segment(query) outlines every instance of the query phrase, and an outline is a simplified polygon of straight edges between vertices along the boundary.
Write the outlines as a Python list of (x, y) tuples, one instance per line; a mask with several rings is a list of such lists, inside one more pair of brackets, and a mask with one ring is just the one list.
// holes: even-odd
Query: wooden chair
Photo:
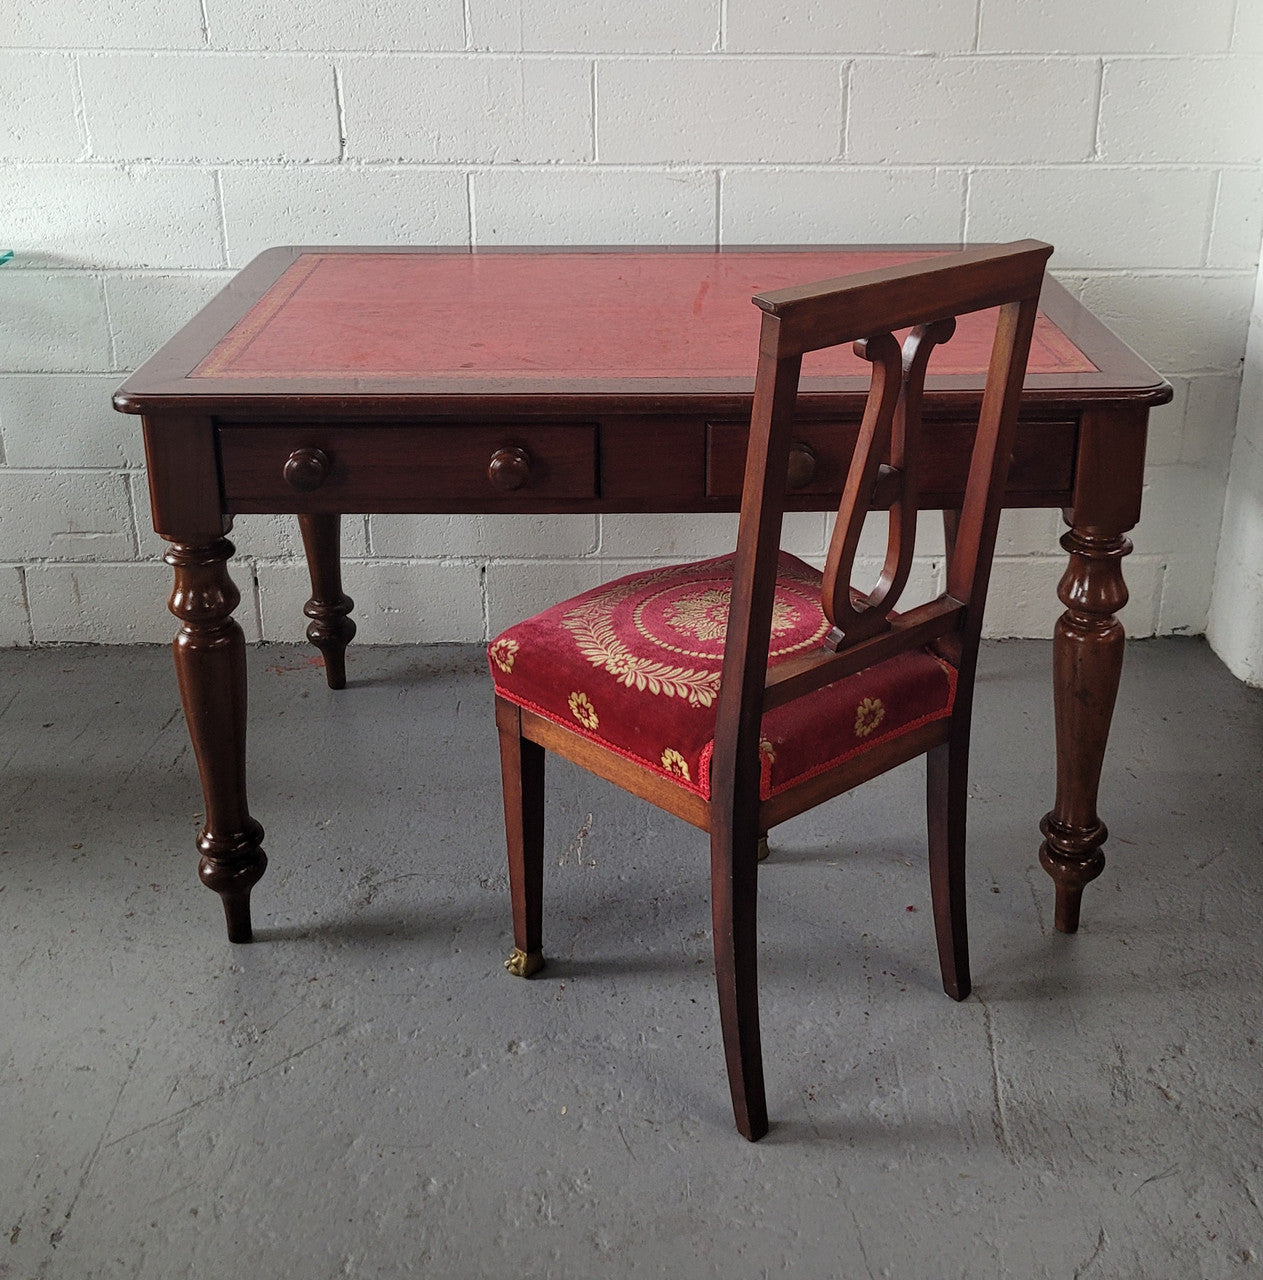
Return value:
[[(945, 991), (959, 1001), (969, 993), (964, 872), (968, 754), (973, 684), (985, 596), (1039, 292), (1051, 246), (1025, 241), (923, 259), (900, 267), (767, 293), (753, 300), (764, 311), (736, 552), (716, 560), (638, 573), (565, 602), (505, 631), (489, 647), (500, 739), (515, 948), (505, 967), (526, 978), (544, 966), (541, 945), (544, 749), (556, 752), (710, 833), (714, 953), (723, 1039), (737, 1128), (752, 1141), (768, 1131), (756, 988), (757, 846), (767, 829), (922, 753), (927, 753), (929, 864), (939, 959)], [(998, 307), (998, 320), (966, 488), (950, 545), (945, 592), (901, 615), (893, 611), (911, 568), (917, 514), (923, 386), (931, 349), (951, 338), (957, 315)], [(822, 575), (778, 549), (801, 359), (806, 352), (851, 342), (873, 367), (868, 399)], [(877, 586), (863, 597), (849, 583), (865, 514), (889, 506), (888, 552)], [(913, 327), (901, 350), (891, 331)]]

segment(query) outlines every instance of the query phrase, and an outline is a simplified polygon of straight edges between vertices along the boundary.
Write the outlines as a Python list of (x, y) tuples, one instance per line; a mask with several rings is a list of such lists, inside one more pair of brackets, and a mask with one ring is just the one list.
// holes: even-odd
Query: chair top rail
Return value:
[(756, 305), (779, 320), (778, 351), (783, 358), (881, 333), (927, 323), (1038, 295), (1051, 246), (1033, 239), (1003, 245), (993, 245), (822, 282), (771, 291), (753, 297)]

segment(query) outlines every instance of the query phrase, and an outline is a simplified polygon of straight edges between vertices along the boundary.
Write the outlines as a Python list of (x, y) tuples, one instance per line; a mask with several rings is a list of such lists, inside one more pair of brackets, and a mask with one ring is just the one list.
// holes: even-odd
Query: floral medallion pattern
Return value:
[(675, 749), (669, 748), (663, 751), (661, 758), (661, 764), (666, 772), (682, 778), (688, 781), (691, 777), (688, 763), (682, 754)]
[[(508, 629), (489, 646), (489, 663), (498, 696), (588, 738), (628, 761), (702, 798), (710, 795), (716, 716), (732, 586), (733, 557), (634, 573), (561, 603)], [(955, 692), (955, 671), (929, 650), (916, 650), (879, 663), (765, 712), (758, 741), (760, 795), (772, 797), (918, 726), (949, 715)], [(821, 574), (784, 552), (778, 570), (768, 656), (769, 667), (818, 648), (830, 628), (821, 608)]]
[(506, 637), (502, 637), (490, 645), (488, 652), (491, 659), (500, 670), (507, 674), (512, 672), (516, 656), (520, 647), (517, 642)]
[(599, 726), (599, 718), (593, 705), (585, 693), (579, 691), (571, 693), (569, 699), (569, 707), (573, 716), (586, 730), (593, 731)]
[(857, 707), (855, 722), (855, 733), (857, 737), (865, 738), (877, 728), (885, 715), (885, 708), (880, 698), (865, 697)]

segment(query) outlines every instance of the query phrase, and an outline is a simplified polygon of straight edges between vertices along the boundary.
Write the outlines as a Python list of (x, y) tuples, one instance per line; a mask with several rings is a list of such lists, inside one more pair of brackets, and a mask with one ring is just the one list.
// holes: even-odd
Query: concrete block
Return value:
[(779, 0), (769, 5), (753, 0), (727, 0), (725, 48), (733, 52), (788, 52), (845, 55), (865, 53), (891, 54), (967, 52), (973, 48), (977, 6), (975, 0), (933, 0), (929, 3), (918, 3), (914, 0), (895, 0), (883, 5), (841, 5), (822, 0)]
[[(734, 552), (737, 540), (738, 518), (736, 514), (680, 513), (644, 515), (606, 515), (602, 517), (602, 556), (607, 557), (656, 557), (670, 563), (707, 558)], [(809, 561), (826, 553), (829, 525), (825, 512), (787, 512), (783, 519), (781, 545), (784, 550)]]
[(139, 419), (113, 411), (111, 397), (121, 380), (118, 374), (0, 375), (0, 433), (4, 446), (4, 460), (9, 466), (28, 468), (96, 467), (127, 468), (141, 465), (144, 456)]
[(489, 639), (506, 628), (559, 602), (644, 566), (640, 563), (611, 560), (584, 559), (584, 560), (492, 562), (486, 566), (485, 582)]
[(469, 220), (465, 175), (455, 172), (364, 168), (340, 165), (320, 167), (227, 168), (221, 174), (226, 239), (230, 264), (240, 268), (264, 249), (278, 244), (469, 244)]
[(998, 556), (993, 563), (984, 618), (983, 635), (989, 638), (1026, 637), (1046, 638), (1052, 634), (1053, 625), (1064, 609), (1056, 595), (1056, 589), (1065, 565), (1051, 558), (1025, 557), (1010, 559)]
[[(14, 51), (0, 53), (0, 118), (6, 123), (0, 133), (0, 160), (43, 160), (76, 159), (84, 153), (87, 143), (75, 106), (75, 71), (73, 59), (64, 55)], [(56, 9), (44, 11), (57, 18), (60, 27), (63, 19)], [(6, 26), (13, 7), (6, 16)]]
[[(917, 556), (913, 562), (906, 585), (897, 606), (898, 610), (902, 612), (927, 602), (940, 594), (944, 585), (944, 562), (942, 557)], [(870, 557), (857, 555), (851, 581), (852, 586), (866, 594), (876, 587), (882, 572), (885, 554)]]
[(84, 56), (81, 61), (86, 120), (94, 155), (109, 159), (202, 161), (267, 160), (312, 161), (337, 159), (341, 150), (333, 68), (328, 62), (299, 57), (274, 56), (247, 58), (210, 54), (186, 55), (120, 54)]
[(1150, 410), (1146, 448), (1146, 461), (1148, 465), (1157, 465), (1179, 462), (1181, 453), (1184, 427), (1191, 378), (1169, 375), (1167, 380), (1172, 384), (1173, 396), (1171, 403)]
[(1263, 97), (1257, 89), (1263, 78), (1263, 56), (1242, 56), (1233, 58), (1135, 59), (1105, 62), (1102, 86), (1099, 134), (1101, 159), (1112, 162), (1131, 163), (1195, 161), (1256, 164), (1263, 160)]
[(1088, 308), (1155, 367), (1164, 372), (1187, 373), (1236, 370), (1244, 352), (1247, 323), (1254, 285), (1253, 277), (1245, 274), (1234, 275), (1150, 274), (1109, 274), (1087, 277), (1080, 296)]
[[(170, 643), (180, 625), (165, 606), (171, 590), (172, 574), (162, 562), (86, 565), (41, 564), (27, 568), (26, 575), (32, 630), (36, 644), (74, 642), (104, 644)], [(236, 578), (244, 599), (234, 616), (242, 628), (248, 643), (260, 639), (253, 603), (253, 582)]]
[(642, 0), (634, 5), (594, 5), (568, 0), (468, 0), (470, 39), (473, 48), (500, 51), (651, 53), (701, 53), (717, 48), (720, 26), (720, 0), (700, 0), (684, 5), (667, 0)]
[(1263, 685), (1263, 555), (1263, 504), (1258, 500), (1263, 491), (1263, 449), (1259, 448), (1260, 424), (1257, 409), (1244, 415), (1234, 448), (1218, 549), (1213, 595), (1209, 610), (1207, 634), (1214, 649), (1237, 677), (1255, 685)]
[(1212, 558), (1218, 542), (1223, 510), (1225, 483), (1223, 475), (1202, 467), (1179, 464), (1149, 468), (1146, 474), (1140, 521), (1129, 535), (1138, 552), (1168, 557), (1177, 555), (1193, 561), (1205, 561), (1207, 554)]
[(32, 641), (29, 612), (26, 600), (23, 570), (16, 566), (0, 566), (0, 647), (6, 648), (30, 645)]
[(672, 170), (668, 172), (628, 171), (602, 167), (579, 170), (497, 168), (472, 175), (475, 237), (478, 244), (714, 244), (716, 235), (715, 179), (710, 172)]
[(1087, 165), (1071, 168), (982, 168), (969, 176), (966, 240), (977, 242), (1035, 236), (1056, 246), (1055, 262), (1059, 268), (1185, 268), (1202, 262), (1218, 176), (1205, 170), (1144, 169)]
[(1205, 265), (1214, 268), (1247, 269), (1256, 266), (1263, 237), (1263, 170), (1255, 168), (1246, 170), (1231, 169), (1220, 172), (1214, 217)]
[(219, 201), (212, 172), (190, 168), (96, 165), (60, 166), (9, 166), (0, 171), (0, 203), (7, 212), (6, 248), (15, 248), (31, 266), (150, 267), (214, 268), (224, 265), (221, 243)]
[(745, 169), (725, 171), (721, 178), (720, 217), (721, 244), (858, 243), (959, 241), (963, 234), (965, 180), (962, 171), (939, 169), (859, 169), (848, 166), (829, 169)]
[(1096, 60), (1069, 58), (1032, 59), (951, 58), (858, 60), (851, 67), (846, 159), (859, 163), (1075, 163), (1093, 157), (1098, 77)]
[(1211, 375), (1190, 379), (1186, 413), (1182, 432), (1179, 461), (1204, 467), (1219, 475), (1227, 474), (1236, 432), (1242, 379), (1233, 373), (1220, 375)]
[(978, 47), (979, 52), (1047, 53), (1196, 53), (1226, 51), (1231, 40), (1234, 0), (1208, 0), (1204, 5), (1192, 6), (1169, 0), (1137, 6), (1127, 0), (1112, 0), (1093, 6), (1089, 14), (1078, 6), (1050, 2), (1024, 3), (1020, 0), (989, 0), (980, 6)]
[[(418, 644), (480, 641), (485, 637), (481, 569), (474, 563), (401, 562), (371, 562), (348, 560), (343, 565), (344, 590), (356, 601), (357, 644)], [(302, 640), (307, 622), (302, 610), (310, 594), (310, 583), (304, 566), (296, 563), (276, 563), (257, 566), (263, 633), (267, 640)]]
[(1141, 638), (1159, 634), (1159, 612), (1167, 578), (1162, 557), (1132, 553), (1123, 563), (1123, 572), (1129, 595), (1129, 601), (1119, 615), (1128, 638)]
[(347, 156), (357, 160), (490, 163), (583, 161), (592, 159), (592, 104), (590, 64), (580, 60), (548, 59), (513, 60), (479, 57), (452, 59), (401, 57), (384, 59), (346, 59), (342, 66)]
[[(1056, 594), (1066, 563), (1063, 556), (1029, 556), (1013, 557), (997, 555), (993, 565), (984, 620), (983, 635), (987, 638), (1049, 638), (1064, 609)], [(1132, 599), (1119, 616), (1129, 635), (1150, 635), (1154, 633), (1161, 576), (1161, 561), (1155, 558), (1131, 556), (1124, 562), (1123, 571)]]
[[(870, 560), (880, 566), (885, 557), (889, 530), (889, 518), (886, 512), (878, 511), (867, 514), (857, 549), (857, 563), (861, 560)], [(918, 514), (917, 529), (914, 552), (917, 557), (928, 560), (940, 560), (944, 557), (945, 547), (941, 512), (921, 510)], [(828, 540), (832, 532), (834, 518), (831, 514), (826, 517), (825, 542), (823, 549), (827, 551)]]
[(840, 156), (842, 144), (842, 65), (830, 59), (628, 59), (598, 62), (596, 70), (597, 157), (603, 162), (689, 163), (830, 161)]
[(7, 373), (75, 371), (90, 372), (108, 370), (113, 366), (102, 282), (99, 277), (88, 273), (15, 270), (12, 262), (0, 270), (0, 368)]
[(1058, 543), (1063, 527), (1059, 514), (1056, 510), (1044, 508), (1010, 509), (1001, 511), (995, 554), (1010, 557), (1026, 555), (1050, 555), (1058, 559), (1064, 569), (1064, 555)]
[(231, 272), (210, 274), (148, 273), (143, 274), (119, 273), (105, 276), (105, 289), (114, 341), (114, 362), (120, 370), (133, 370), (169, 339), (231, 279)]
[(1243, 2), (1237, 4), (1235, 21), (1231, 47), (1234, 52), (1259, 54), (1263, 52), (1263, 7), (1253, 3)]
[[(238, 558), (259, 560), (294, 559), (305, 565), (305, 558), (298, 518), (293, 515), (255, 515), (236, 516), (229, 537), (236, 547)], [(347, 515), (341, 519), (341, 556), (347, 559), (364, 557), (368, 554), (367, 517)]]
[(499, 557), (581, 557), (595, 552), (597, 545), (597, 518), (593, 515), (377, 515), (370, 517), (372, 555), (403, 558), (432, 557), (472, 558)]
[(6, 44), (21, 47), (72, 47), (88, 49), (201, 49), (204, 44), (201, 8), (197, 0), (66, 0), (56, 5), (18, 4), (6, 8), (4, 37)]
[(462, 0), (382, 0), (356, 8), (352, 14), (340, 4), (324, 2), (280, 5), (263, 0), (205, 0), (208, 40), (214, 48), (273, 51), (312, 50), (352, 51), (464, 50), (465, 36)]
[[(734, 514), (688, 513), (661, 514), (608, 514), (601, 517), (601, 554), (603, 558), (660, 558), (665, 564), (698, 560), (731, 553), (736, 547), (738, 516)], [(821, 554), (825, 549), (825, 516), (812, 512), (789, 512), (784, 518), (781, 546), (801, 558)]]
[(107, 560), (130, 559), (136, 551), (125, 478), (117, 473), (101, 471), (42, 472), (0, 468), (0, 561), (27, 561), (35, 559), (75, 560)]
[(1168, 635), (1202, 635), (1207, 628), (1215, 578), (1216, 560), (1215, 547), (1200, 547), (1190, 554), (1172, 554), (1166, 558), (1159, 611), (1155, 634)]

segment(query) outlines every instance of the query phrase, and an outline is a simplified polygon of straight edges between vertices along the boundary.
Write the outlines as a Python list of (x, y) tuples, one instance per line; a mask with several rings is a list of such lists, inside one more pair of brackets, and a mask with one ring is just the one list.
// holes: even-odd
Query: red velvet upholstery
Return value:
[[(498, 694), (592, 740), (706, 798), (734, 557), (634, 573), (557, 605), (504, 631), (489, 647), (490, 666)], [(765, 799), (872, 746), (951, 713), (955, 687), (955, 669), (930, 652), (921, 649), (886, 661), (764, 715), (761, 793)], [(817, 647), (830, 628), (820, 608), (820, 573), (784, 552), (780, 558), (769, 661), (772, 665)]]

